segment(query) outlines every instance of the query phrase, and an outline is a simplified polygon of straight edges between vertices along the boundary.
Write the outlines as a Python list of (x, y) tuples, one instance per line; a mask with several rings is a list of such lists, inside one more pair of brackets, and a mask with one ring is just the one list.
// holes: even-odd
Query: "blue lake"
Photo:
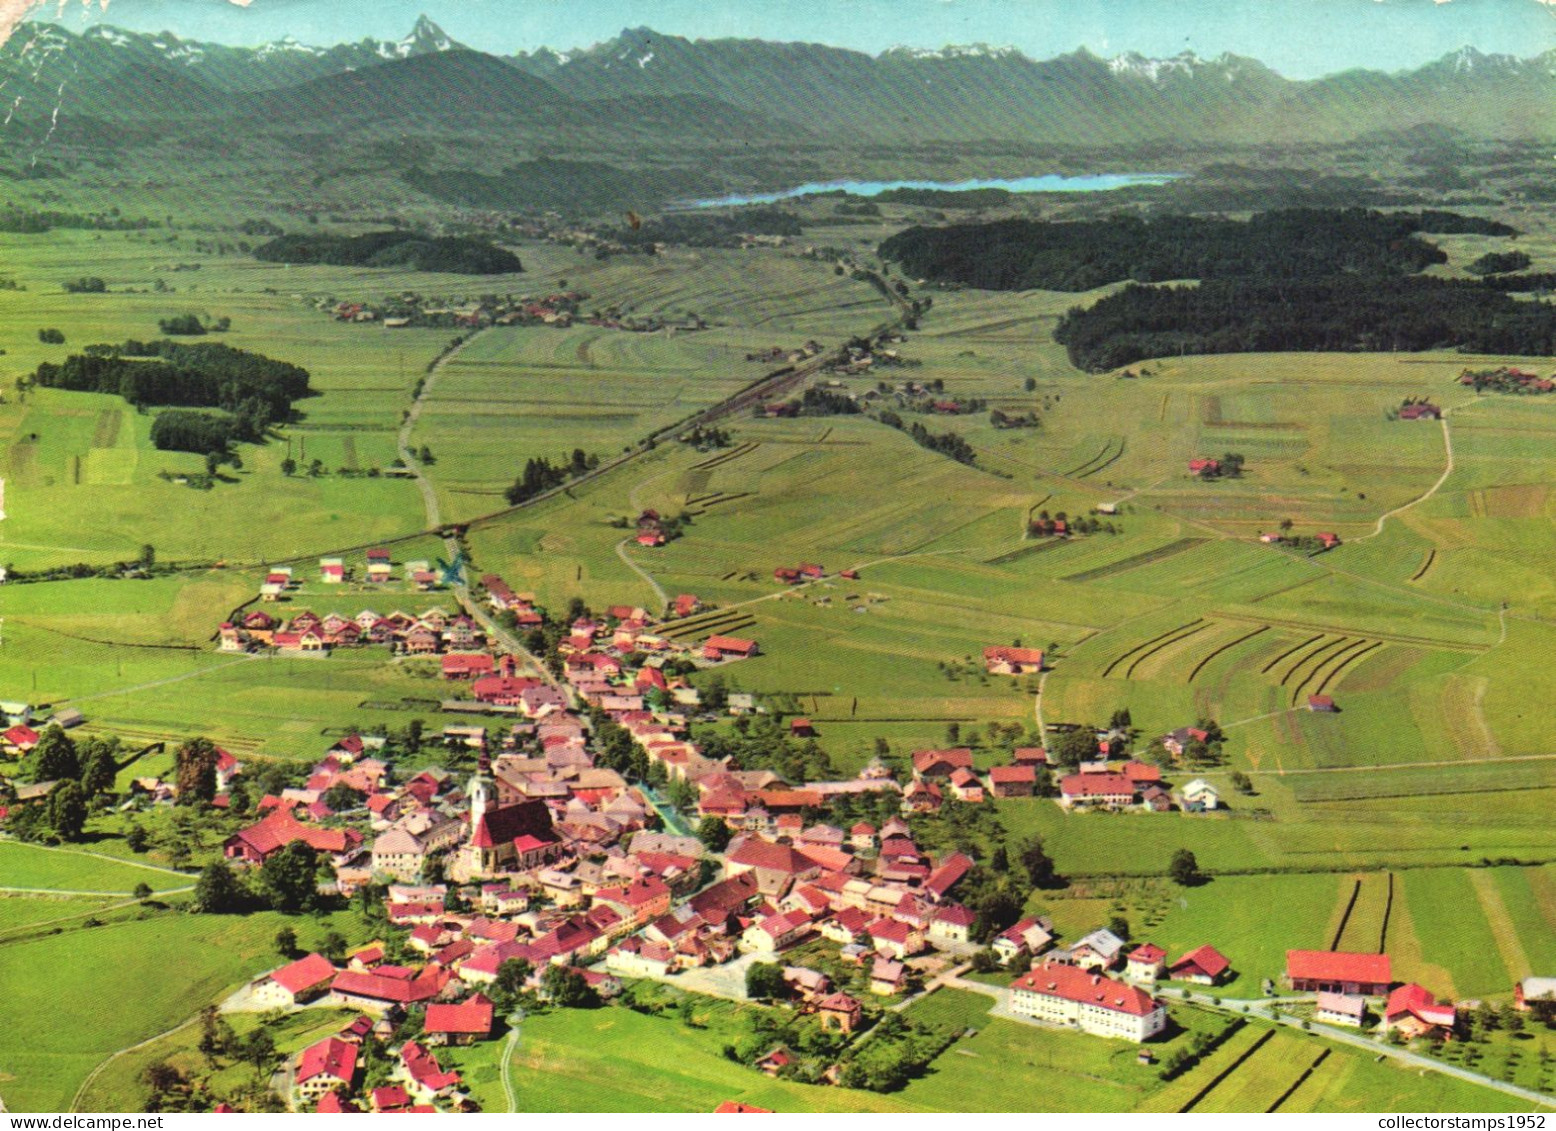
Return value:
[(844, 191), (857, 196), (870, 197), (894, 189), (935, 189), (957, 191), (981, 189), (1002, 189), (1014, 193), (1069, 193), (1108, 191), (1133, 186), (1166, 184), (1185, 175), (1176, 173), (1128, 173), (1070, 176), (1051, 174), (1009, 179), (975, 179), (959, 182), (943, 182), (922, 180), (813, 182), (780, 192), (736, 194), (690, 202), (689, 206), (698, 208), (769, 203), (811, 194)]

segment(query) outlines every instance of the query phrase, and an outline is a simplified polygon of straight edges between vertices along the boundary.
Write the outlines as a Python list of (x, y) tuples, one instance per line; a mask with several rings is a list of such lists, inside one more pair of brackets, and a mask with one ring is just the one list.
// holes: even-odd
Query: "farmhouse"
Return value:
[(1106, 772), (1102, 773), (1079, 773), (1065, 776), (1061, 781), (1059, 802), (1065, 809), (1082, 808), (1120, 809), (1128, 807), (1134, 803), (1136, 795), (1136, 786), (1128, 777), (1119, 773)]
[(289, 1007), (306, 1003), (324, 995), (336, 973), (335, 967), (322, 954), (312, 953), (255, 980), (251, 987), (254, 1001), (278, 1007)]
[(1389, 995), (1383, 1013), (1383, 1031), (1398, 1030), (1407, 1040), (1423, 1036), (1451, 1036), (1457, 1024), (1457, 1012), (1453, 1004), (1440, 1004), (1430, 992), (1418, 984), (1408, 983), (1392, 991)]
[(996, 798), (1021, 797), (1031, 797), (1035, 791), (1036, 775), (1035, 767), (1031, 765), (1012, 765), (1010, 766), (993, 766), (988, 773), (990, 791)]
[(1389, 955), (1330, 951), (1288, 950), (1285, 980), (1294, 992), (1331, 992), (1372, 997), (1382, 997), (1388, 994), (1392, 981)]
[(1047, 962), (1037, 965), (1011, 983), (1010, 1009), (1052, 1025), (1076, 1029), (1100, 1036), (1143, 1042), (1165, 1029), (1167, 1020), (1165, 1006), (1142, 989), (1107, 977), (1062, 964)]
[(299, 1058), (295, 1080), (296, 1090), (305, 1100), (316, 1101), (326, 1094), (339, 1089), (350, 1091), (354, 1084), (359, 1050), (356, 1045), (332, 1036), (324, 1039), (304, 1049)]
[(971, 769), (973, 764), (971, 748), (965, 747), (940, 750), (923, 750), (915, 751), (912, 756), (912, 765), (914, 773), (918, 776), (926, 778), (947, 778), (957, 769)]
[(702, 652), (705, 659), (714, 660), (751, 658), (759, 654), (759, 646), (755, 641), (715, 634), (703, 643)]
[(458, 1005), (435, 1003), (429, 1004), (426, 1009), (423, 1030), (429, 1045), (465, 1045), (491, 1037), (494, 1020), (494, 1002), (479, 992)]
[(1017, 647), (992, 646), (983, 648), (983, 654), (986, 670), (989, 674), (1008, 675), (1030, 674), (1040, 672), (1043, 667), (1044, 655), (1043, 650)]
[(1307, 701), (1307, 707), (1308, 711), (1334, 713), (1339, 710), (1332, 697), (1325, 695), (1310, 695)]

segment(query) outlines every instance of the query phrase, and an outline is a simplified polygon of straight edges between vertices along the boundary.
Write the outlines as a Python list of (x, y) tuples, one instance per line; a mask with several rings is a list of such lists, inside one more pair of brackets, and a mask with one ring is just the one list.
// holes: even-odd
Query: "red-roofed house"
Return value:
[(36, 730), (24, 725), (17, 725), (0, 734), (0, 746), (8, 752), (19, 756), (29, 753), (39, 744), (40, 736)]
[(941, 777), (949, 777), (953, 771), (959, 768), (972, 769), (972, 749), (964, 747), (940, 750), (916, 750), (912, 756), (913, 771), (918, 775), (926, 778)]
[(1133, 782), (1123, 774), (1113, 773), (1079, 773), (1065, 776), (1060, 783), (1060, 804), (1066, 808), (1100, 808), (1115, 809), (1128, 807), (1135, 802), (1136, 788)]
[(899, 920), (891, 919), (878, 919), (867, 928), (871, 944), (878, 954), (887, 955), (899, 961), (918, 953), (924, 946), (924, 934), (919, 929)]
[(720, 635), (713, 635), (702, 645), (702, 653), (705, 659), (718, 660), (733, 658), (741, 659), (754, 657), (759, 654), (759, 647), (756, 641)]
[(772, 1109), (766, 1109), (736, 1101), (724, 1101), (714, 1110), (715, 1114), (748, 1113), (773, 1114)]
[(441, 659), (442, 674), (445, 679), (473, 679), (490, 675), (494, 670), (494, 662), (492, 656), (486, 653), (452, 653), (444, 655)]
[(1293, 991), (1312, 993), (1324, 991), (1352, 995), (1379, 997), (1387, 995), (1392, 984), (1390, 958), (1385, 954), (1376, 954), (1330, 951), (1288, 950), (1285, 980)]
[(1140, 988), (1072, 966), (1047, 962), (1037, 965), (1011, 983), (1010, 1009), (1052, 1025), (1074, 1028), (1100, 1036), (1143, 1042), (1166, 1028), (1166, 1006)]
[(301, 840), (317, 851), (340, 855), (361, 845), (361, 835), (355, 829), (334, 829), (301, 822), (289, 812), (277, 809), (256, 824), (240, 831), (225, 842), (224, 853), (227, 857), (261, 865), (269, 855), (295, 841)]
[(1418, 984), (1408, 983), (1392, 991), (1389, 996), (1383, 1014), (1382, 1028), (1386, 1031), (1396, 1028), (1407, 1040), (1427, 1035), (1445, 1037), (1452, 1036), (1457, 1023), (1457, 1012), (1453, 1004), (1440, 1004), (1430, 992)]
[(996, 798), (1019, 797), (1031, 797), (1035, 791), (1036, 769), (1034, 765), (1012, 765), (1008, 766), (993, 766), (988, 772), (990, 791)]
[(789, 912), (766, 917), (746, 929), (741, 938), (742, 946), (751, 951), (766, 954), (774, 953), (798, 942), (813, 932), (811, 917), (801, 909)]
[(822, 869), (818, 863), (788, 845), (781, 845), (749, 837), (726, 857), (725, 877), (733, 877), (748, 871), (754, 873), (758, 889), (763, 895), (780, 899), (794, 883), (817, 876)]
[(1043, 650), (1029, 648), (992, 646), (982, 649), (986, 670), (989, 674), (1014, 675), (1036, 673), (1042, 670), (1044, 658)]
[(307, 1048), (300, 1054), (295, 1080), (296, 1089), (300, 1096), (314, 1103), (325, 1095), (338, 1089), (351, 1090), (355, 1078), (359, 1051), (357, 1046), (333, 1036), (326, 1038)]
[(976, 922), (976, 915), (969, 909), (959, 904), (948, 904), (936, 910), (928, 928), (928, 935), (930, 939), (943, 943), (966, 943), (970, 941), (970, 933)]
[(255, 980), (251, 987), (256, 1001), (280, 1007), (288, 1007), (306, 1003), (324, 995), (336, 973), (335, 967), (322, 954), (314, 953), (277, 969)]
[(488, 1039), (492, 1033), (494, 1021), (494, 1002), (479, 992), (460, 1004), (434, 1003), (427, 1006), (423, 1028), (428, 1045), (467, 1045), (475, 1041)]
[(1151, 943), (1147, 942), (1130, 951), (1126, 957), (1125, 977), (1132, 981), (1140, 981), (1153, 982), (1162, 976), (1167, 955), (1163, 949)]
[(1185, 981), (1206, 985), (1215, 985), (1222, 981), (1230, 968), (1230, 962), (1210, 945), (1203, 945), (1186, 954), (1170, 967), (1169, 976), (1172, 980)]
[(400, 1049), (400, 1057), (408, 1083), (406, 1088), (415, 1098), (428, 1103), (441, 1096), (445, 1096), (461, 1082), (457, 1071), (444, 1071), (433, 1053), (416, 1041), (409, 1041)]

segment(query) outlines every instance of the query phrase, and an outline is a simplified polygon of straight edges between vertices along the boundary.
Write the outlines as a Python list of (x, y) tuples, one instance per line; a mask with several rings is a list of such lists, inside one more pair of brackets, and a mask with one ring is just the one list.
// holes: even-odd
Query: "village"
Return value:
[[(250, 766), (217, 747), (209, 769), (209, 805), (223, 812), (241, 792), (252, 818), (226, 838), (215, 872), (259, 876), (294, 856), (317, 874), (317, 898), (363, 902), (382, 912), (382, 937), (345, 952), (299, 954), (234, 993), (220, 1009), (275, 1017), (301, 1009), (343, 1010), (341, 1030), (295, 1052), (278, 1078), (291, 1110), (400, 1112), (477, 1110), (459, 1072), (440, 1061), (440, 1049), (492, 1040), (522, 1022), (523, 1002), (559, 1009), (610, 1000), (641, 980), (716, 998), (771, 1001), (831, 1037), (824, 1054), (781, 1040), (750, 1052), (750, 1071), (870, 1088), (850, 1051), (904, 1004), (948, 986), (994, 997), (996, 1014), (1027, 1024), (1141, 1044), (1140, 1064), (1154, 1064), (1152, 1045), (1175, 1032), (1168, 992), (1212, 994), (1234, 976), (1237, 959), (1211, 938), (1177, 956), (1113, 922), (1066, 940), (1048, 919), (984, 900), (974, 889), (988, 863), (961, 851), (920, 848), (927, 822), (996, 800), (1090, 810), (1215, 814), (1227, 804), (1203, 777), (1172, 789), (1160, 766), (1132, 752), (1128, 727), (1057, 726), (1055, 755), (1090, 754), (1071, 764), (1036, 746), (1015, 746), (1009, 763), (977, 768), (971, 746), (915, 750), (900, 773), (877, 756), (853, 778), (799, 781), (706, 752), (690, 735), (692, 721), (734, 717), (742, 726), (770, 711), (758, 696), (731, 693), (710, 708), (687, 675), (759, 654), (757, 642), (716, 635), (690, 647), (659, 632), (702, 609), (694, 595), (677, 596), (662, 619), (639, 607), (580, 614), (557, 633), (555, 674), (531, 675), (468, 615), (431, 607), (415, 612), (271, 615), (297, 583), (283, 570), (266, 578), (266, 601), (219, 628), (219, 650), (317, 656), (339, 647), (385, 646), (401, 661), (430, 657), (451, 689), (444, 711), (496, 715), (489, 725), (449, 724), (440, 735), (443, 765), (386, 759), (386, 736), (352, 733), (332, 742), (302, 780), (249, 801)], [(1429, 987), (1394, 981), (1387, 954), (1290, 950), (1282, 986), (1266, 983), (1266, 1001), (1307, 1025), (1370, 1032), (1394, 1044), (1454, 1041), (1473, 1002), (1441, 1002)], [(42, 719), (11, 703), (5, 752), (26, 759), (54, 726), (80, 725), (80, 712)], [(490, 611), (536, 629), (550, 622), (545, 610), (492, 574), (479, 584)], [(1170, 769), (1220, 741), (1213, 723), (1163, 734), (1151, 744)], [(987, 675), (1021, 677), (1045, 670), (1042, 649), (989, 645), (981, 656)], [(1541, 1009), (1556, 980), (1532, 977), (1515, 989), (1518, 1010)], [(815, 734), (810, 718), (763, 721), (780, 746)], [(187, 782), (138, 781), (146, 803), (176, 805)], [(13, 788), (11, 808), (50, 804), (54, 781)], [(776, 567), (773, 579), (788, 586), (828, 576), (820, 564)], [(1177, 884), (1204, 883), (1190, 855), (1171, 869)], [(320, 584), (343, 584), (342, 560), (325, 560)], [(404, 571), (415, 586), (438, 577), (417, 562)], [(382, 576), (387, 552), (369, 550), (365, 568)]]

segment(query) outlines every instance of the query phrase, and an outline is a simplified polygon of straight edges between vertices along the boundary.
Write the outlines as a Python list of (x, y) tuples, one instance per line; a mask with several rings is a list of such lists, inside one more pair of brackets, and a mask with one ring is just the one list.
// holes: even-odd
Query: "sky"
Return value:
[(587, 46), (610, 38), (626, 27), (646, 26), (691, 38), (745, 37), (826, 43), (875, 53), (896, 45), (927, 48), (979, 42), (1017, 47), (1033, 58), (1047, 58), (1084, 46), (1105, 57), (1131, 50), (1156, 58), (1189, 50), (1206, 57), (1228, 52), (1257, 58), (1290, 78), (1310, 78), (1356, 67), (1390, 71), (1415, 67), (1464, 46), (1525, 57), (1556, 48), (1556, 0), (725, 0), (724, 4), (705, 0), (0, 0), (0, 7), (34, 5), (33, 18), (49, 18), (77, 31), (95, 21), (143, 31), (171, 30), (185, 38), (254, 45), (290, 34), (307, 43), (329, 44), (368, 37), (397, 40), (423, 12), (467, 46), (495, 53)]

